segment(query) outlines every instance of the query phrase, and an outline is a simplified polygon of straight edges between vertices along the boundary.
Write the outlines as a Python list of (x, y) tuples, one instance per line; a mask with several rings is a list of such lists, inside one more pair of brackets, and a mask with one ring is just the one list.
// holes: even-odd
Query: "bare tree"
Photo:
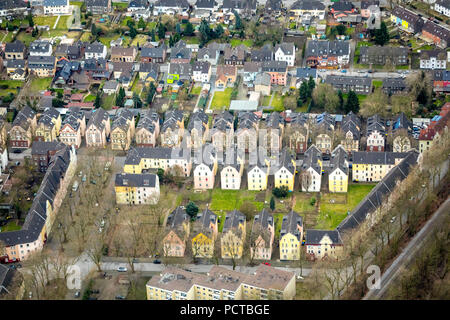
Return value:
[(303, 191), (308, 192), (309, 192), (309, 189), (312, 183), (312, 176), (310, 172), (306, 170), (304, 172), (303, 170), (300, 176), (301, 178), (302, 187)]

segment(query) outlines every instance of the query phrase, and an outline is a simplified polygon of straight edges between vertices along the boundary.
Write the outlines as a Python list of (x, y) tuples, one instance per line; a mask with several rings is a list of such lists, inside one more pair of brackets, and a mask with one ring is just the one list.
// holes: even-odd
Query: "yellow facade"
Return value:
[[(294, 190), (295, 172), (294, 170), (294, 174), (290, 173), (288, 170), (283, 167), (275, 173), (274, 180), (276, 189), (277, 188), (281, 188), (279, 187), (285, 186), (289, 189), (288, 190), (292, 192)], [(294, 159), (292, 162), (293, 162), (294, 168), (296, 167)], [(282, 172), (280, 171), (285, 170)]]
[(380, 164), (382, 165), (376, 164), (353, 164), (352, 169), (352, 173), (353, 181), (366, 182), (381, 181), (384, 177), (394, 166), (403, 159), (399, 159), (395, 164)]
[(419, 143), (419, 152), (422, 153), (430, 149), (433, 143), (433, 140), (420, 140)]
[(298, 260), (300, 259), (301, 247), (301, 241), (297, 239), (297, 237), (290, 233), (286, 233), (280, 240), (280, 260)]
[(203, 233), (200, 232), (199, 234), (192, 238), (192, 253), (195, 257), (208, 258), (212, 258), (212, 257), (214, 253), (214, 240), (213, 233), (211, 233), (211, 237), (209, 237)]
[(240, 235), (236, 234), (235, 230), (230, 230), (224, 234), (222, 234), (221, 243), (221, 254), (222, 258), (231, 258), (240, 259), (242, 256), (244, 248), (245, 230), (245, 226), (246, 224), (244, 220), (244, 223), (239, 225)]
[(329, 177), (329, 191), (332, 192), (347, 192), (348, 190), (348, 175), (344, 173), (340, 170), (336, 170), (330, 174)]

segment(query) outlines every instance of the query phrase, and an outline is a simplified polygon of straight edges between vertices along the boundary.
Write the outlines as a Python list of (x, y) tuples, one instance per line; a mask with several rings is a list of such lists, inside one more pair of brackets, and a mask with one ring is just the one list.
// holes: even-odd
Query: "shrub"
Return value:
[(280, 198), (285, 198), (288, 194), (289, 191), (287, 186), (281, 186), (280, 188), (276, 187), (277, 188), (274, 188), (272, 192), (275, 197)]
[(311, 206), (314, 206), (316, 202), (316, 201), (315, 197), (312, 197), (310, 201)]

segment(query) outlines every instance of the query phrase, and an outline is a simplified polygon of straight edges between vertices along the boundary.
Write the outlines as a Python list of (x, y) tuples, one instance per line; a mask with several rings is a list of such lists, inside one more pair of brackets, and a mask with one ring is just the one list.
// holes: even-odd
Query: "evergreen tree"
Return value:
[(96, 108), (100, 108), (101, 104), (101, 94), (100, 89), (97, 93), (94, 103), (94, 107)]
[(139, 96), (135, 91), (133, 94), (133, 100), (135, 108), (139, 108), (138, 109), (142, 108), (142, 102)]
[(218, 24), (215, 29), (215, 32), (216, 38), (221, 38), (224, 32), (224, 30), (221, 24)]
[(91, 28), (91, 33), (94, 38), (96, 38), (98, 34), (98, 31), (96, 26), (95, 23), (92, 23)]
[(199, 29), (200, 33), (200, 45), (202, 46), (207, 43), (210, 39), (211, 35), (211, 30), (208, 23), (205, 19), (202, 19)]
[(344, 109), (344, 101), (343, 94), (341, 90), (338, 90), (338, 94), (339, 102), (338, 109), (343, 111)]
[(27, 18), (28, 20), (29, 25), (30, 27), (34, 27), (34, 23), (32, 13), (31, 15), (31, 10)]
[(150, 84), (148, 93), (146, 97), (146, 102), (148, 106), (150, 105), (156, 92), (156, 88), (153, 82), (150, 83)]
[(310, 75), (308, 82), (308, 89), (309, 93), (308, 96), (309, 99), (312, 95), (312, 93), (314, 89), (316, 84), (315, 83), (314, 79)]
[(164, 40), (165, 36), (166, 28), (164, 24), (160, 23), (159, 23), (157, 31), (159, 39), (162, 40)]
[(133, 27), (131, 27), (130, 30), (130, 38), (133, 39), (137, 36), (137, 30)]
[(299, 92), (299, 99), (303, 102), (305, 102), (308, 98), (310, 95), (308, 85), (305, 81), (303, 81), (300, 87)]
[(194, 28), (192, 24), (193, 23), (188, 22), (186, 25), (186, 26), (183, 33), (186, 36), (192, 36), (194, 33)]
[(375, 32), (375, 40), (374, 38), (375, 43), (382, 46), (387, 43), (389, 42), (390, 38), (389, 33), (386, 26), (385, 22), (381, 22), (380, 29), (376, 29)]
[(115, 102), (116, 106), (123, 107), (124, 105), (125, 95), (125, 91), (123, 87), (121, 87), (116, 97), (116, 101)]
[(270, 208), (273, 212), (275, 208), (275, 200), (273, 196), (272, 196), (270, 200)]
[(176, 26), (176, 33), (181, 34), (181, 27), (180, 23), (177, 23)]
[(144, 29), (146, 28), (146, 24), (142, 17), (139, 19), (138, 26), (139, 29)]
[(196, 204), (191, 201), (191, 203), (190, 201), (186, 207), (186, 212), (191, 218), (191, 219), (195, 218), (199, 210), (199, 209)]
[(356, 114), (359, 112), (359, 108), (360, 108), (359, 104), (359, 100), (355, 92), (351, 90), (350, 92), (349, 90), (347, 101), (345, 105), (345, 112), (347, 113), (351, 111)]
[(235, 16), (235, 29), (238, 30), (244, 29), (243, 28), (243, 24), (241, 19), (238, 13), (234, 10), (233, 9), (233, 13)]

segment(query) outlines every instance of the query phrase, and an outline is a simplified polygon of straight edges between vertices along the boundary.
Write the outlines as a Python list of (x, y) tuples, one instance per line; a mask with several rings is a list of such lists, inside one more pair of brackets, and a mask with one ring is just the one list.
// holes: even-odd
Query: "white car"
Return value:
[(127, 268), (125, 267), (118, 267), (117, 270), (119, 272), (127, 272)]

